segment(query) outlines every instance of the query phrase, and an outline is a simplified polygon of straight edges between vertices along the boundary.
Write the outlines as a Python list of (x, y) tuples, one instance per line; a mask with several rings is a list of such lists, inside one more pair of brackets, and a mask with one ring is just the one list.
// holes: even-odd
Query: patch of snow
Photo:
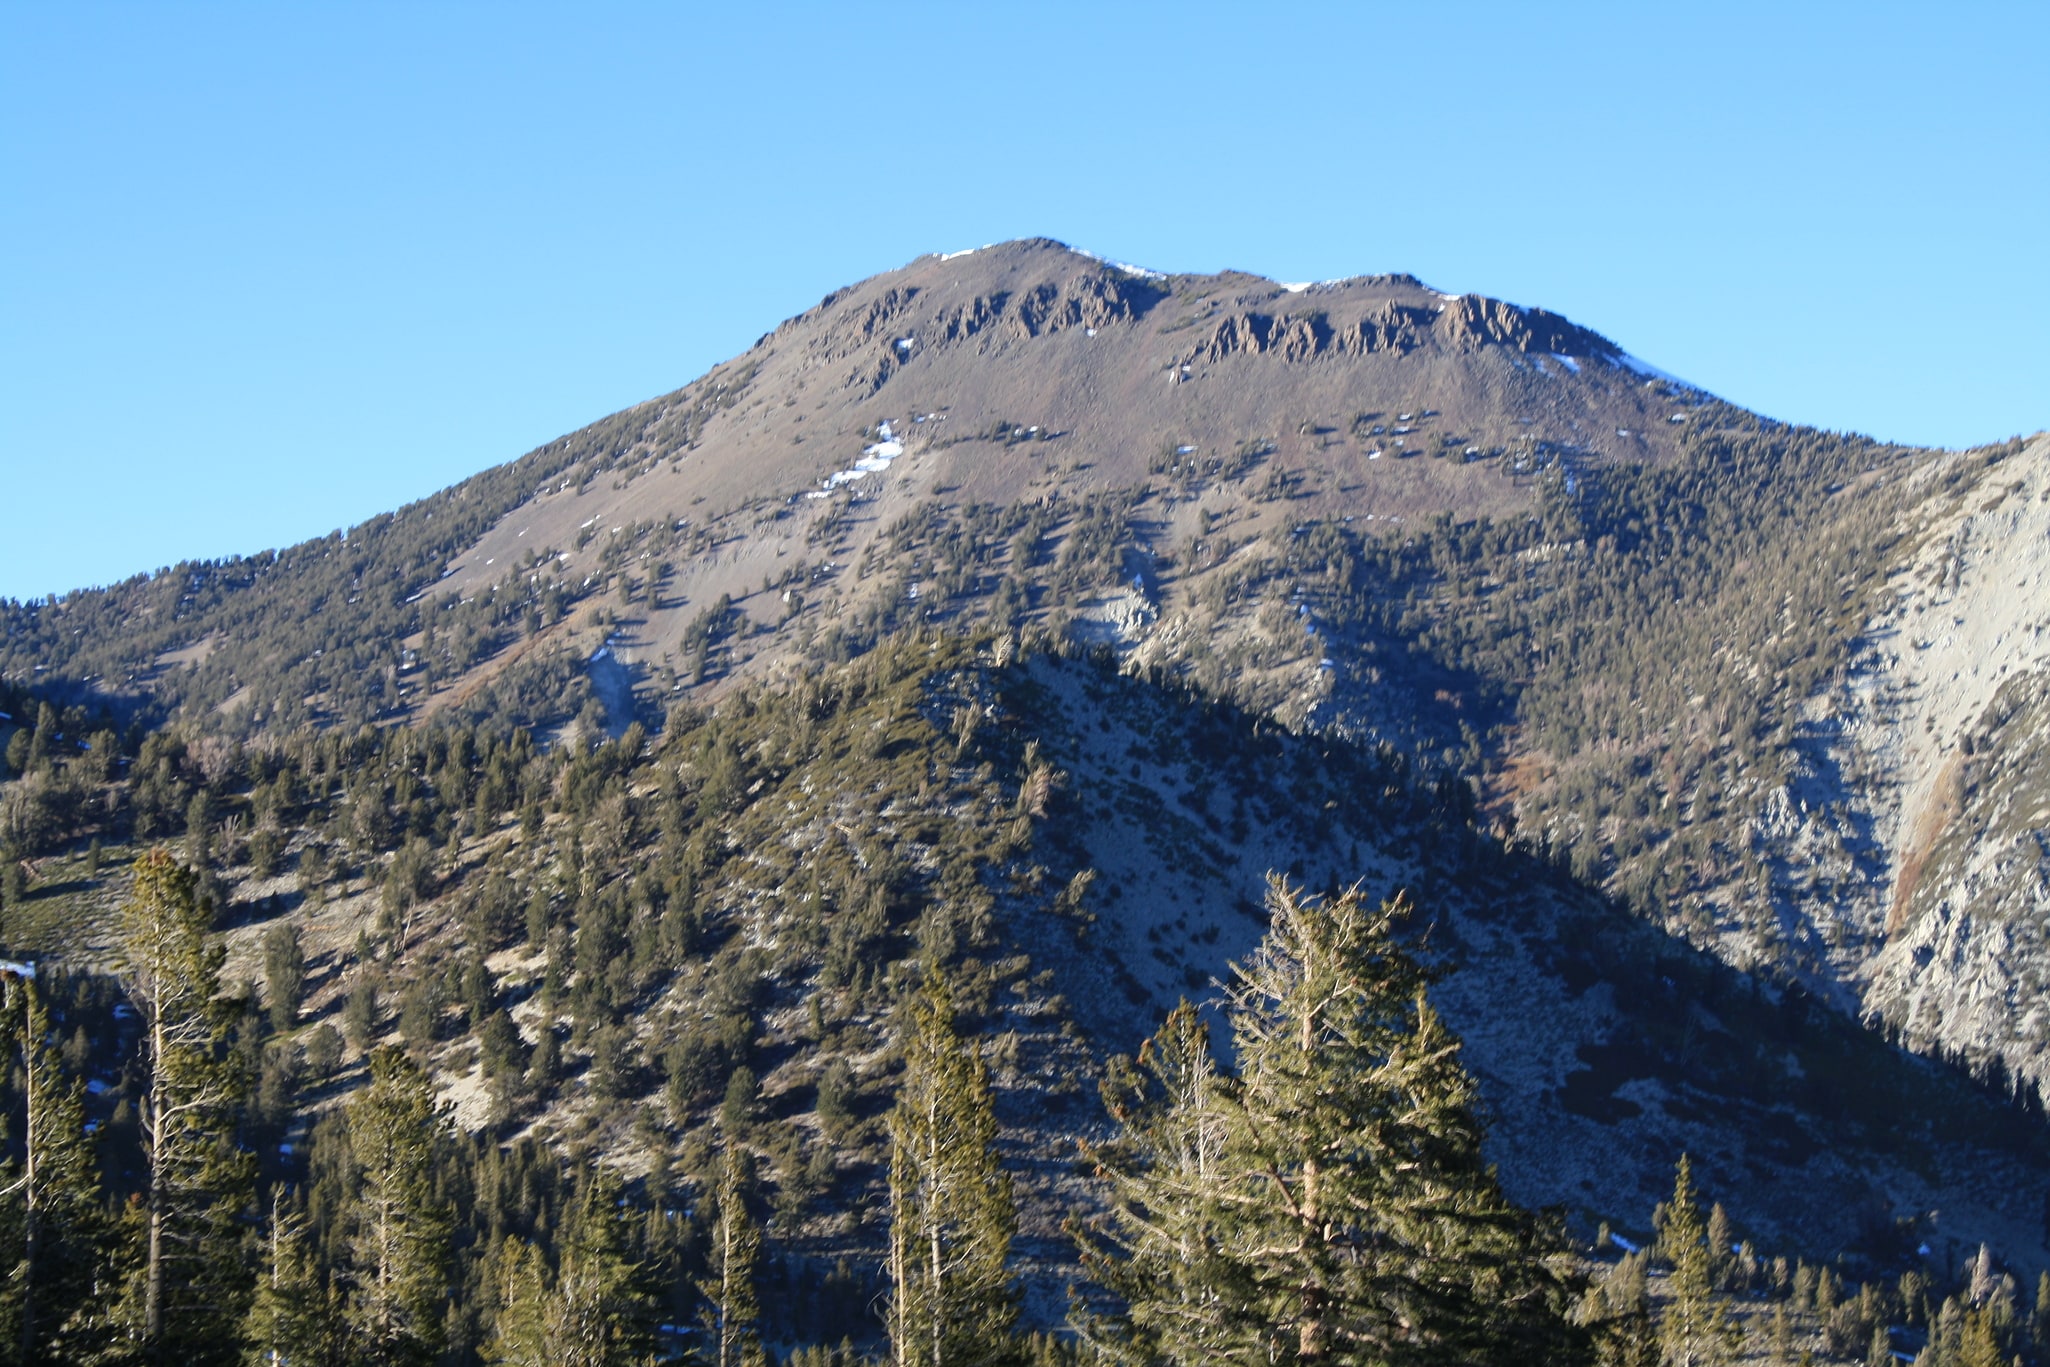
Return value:
[(1367, 459), (1371, 461), (1380, 459), (1382, 455), (1382, 450), (1376, 449), (1367, 453)]
[(1193, 445), (1181, 445), (1176, 448), (1176, 454), (1183, 455), (1194, 453), (1198, 448)]
[(1576, 374), (1580, 373), (1581, 367), (1578, 361), (1565, 355), (1553, 352), (1551, 357), (1571, 372)]
[(1292, 293), (1300, 293), (1309, 290), (1315, 282), (1280, 282), (1282, 290)]
[(967, 256), (986, 249), (993, 244), (985, 244), (981, 247), (965, 249), (938, 254), (938, 260), (944, 262)]
[(1610, 359), (1611, 364), (1630, 371), (1649, 380), (1663, 381), (1702, 393), (1699, 387), (1650, 365), (1643, 361), (1626, 353), (1619, 353)]
[(86, 1081), (85, 1088), (88, 1094), (96, 1097), (104, 1095), (110, 1090), (110, 1084), (101, 1079), (96, 1078)]
[(1076, 253), (1126, 273), (1153, 280), (1167, 280), (1166, 274), (1124, 262), (1113, 260), (1102, 255), (1082, 248), (1070, 248)]
[(1088, 337), (1095, 337), (1097, 330), (1092, 327), (1088, 327), (1084, 330)]
[(1611, 1231), (1610, 1236), (1610, 1242), (1627, 1254), (1633, 1254), (1640, 1251), (1640, 1246), (1628, 1239)]
[(909, 353), (915, 345), (915, 336), (907, 336), (896, 341), (895, 345), (898, 350)]
[(903, 443), (895, 436), (891, 422), (885, 420), (877, 428), (880, 440), (864, 448), (861, 457), (848, 469), (833, 473), (822, 482), (821, 489), (807, 493), (808, 498), (822, 498), (831, 491), (871, 474), (879, 474), (887, 470), (891, 463), (905, 453)]

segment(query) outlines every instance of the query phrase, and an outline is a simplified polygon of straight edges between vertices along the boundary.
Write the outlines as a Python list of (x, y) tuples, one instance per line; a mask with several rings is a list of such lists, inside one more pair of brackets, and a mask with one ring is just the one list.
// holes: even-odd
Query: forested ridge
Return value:
[[(1289, 1063), (1221, 1049), (1204, 1122), (1160, 1118), (1162, 1059), (1194, 1060), (1186, 1014), (1132, 1061), (1102, 1067), (1059, 985), (1062, 946), (1086, 949), (1114, 906), (1076, 860), (1095, 799), (1041, 742), (1040, 697), (1075, 670), (1089, 688), (1148, 691), (1103, 660), (991, 666), (1014, 646), (924, 633), (891, 638), (858, 661), (786, 687), (746, 689), (710, 710), (679, 706), (661, 730), (538, 748), (522, 731), (328, 729), (246, 746), (175, 728), (66, 748), (54, 707), (25, 729), (23, 791), (38, 792), (37, 859), (10, 861), (0, 921), (8, 952), (40, 961), (38, 1023), (18, 1016), (10, 1108), (17, 1166), (39, 1115), (55, 1117), (44, 1174), (70, 1173), (21, 1268), (50, 1268), (31, 1320), (56, 1361), (169, 1353), (211, 1361), (289, 1341), (305, 1361), (537, 1361), (594, 1332), (601, 1362), (683, 1350), (743, 1362), (758, 1343), (804, 1362), (838, 1362), (941, 1331), (940, 1360), (1210, 1360), (1277, 1351), (1342, 1360), (1519, 1358), (1537, 1334), (1558, 1357), (1643, 1350), (1664, 1280), (1510, 1206), (1485, 1175), (1471, 1085), (1401, 943), (1416, 921), (1342, 897), (1359, 953), (1376, 991), (1344, 1045), (1351, 1114), (1384, 1087), (1430, 1097), (1431, 1126), (1377, 1142), (1421, 1145), (1451, 1183), (1399, 1198), (1454, 1206), (1372, 1237), (1424, 1241), (1369, 1280), (1385, 1310), (1388, 1279), (1434, 1285), (1413, 1334), (1348, 1318), (1352, 1253), (1333, 1253), (1330, 1328), (1305, 1326), (1272, 1285), (1297, 1274), (1216, 1257), (1215, 1313), (1194, 1338), (1162, 1340), (1132, 1315), (1137, 1246), (1106, 1267), (1077, 1338), (1047, 1338), (1046, 1302), (1020, 1321), (1013, 1237), (1036, 1261), (1129, 1200), (1144, 1203), (1173, 1136), (1214, 1126), (1223, 1153), (1251, 1163), (1293, 1114)], [(1230, 840), (1233, 806), (1290, 810), (1304, 851), (1380, 832), (1444, 845), (1442, 897), (1502, 856), (1470, 830), (1471, 796), (1394, 753), (1293, 736), (1229, 705), (1169, 692), (1155, 746), (1215, 753), (1233, 800), (1192, 827)], [(1786, 1341), (1863, 1348), (1882, 1319), (1911, 1331), (1955, 1292), (1954, 1334), (1997, 1315), (1931, 1260), (1883, 1240), (1833, 1265), (1836, 1279), (1908, 1263), (1925, 1282), (1853, 1300), (1807, 1263), (1725, 1259), (1718, 1278), (1786, 1300)], [(1249, 958), (1232, 1017), (1272, 1038), (1300, 938), (1326, 903), (1281, 884), (1269, 897), (1283, 940)], [(985, 1224), (976, 1290), (940, 1294), (891, 1251), (896, 1233), (918, 1220)], [(197, 1260), (167, 1260), (159, 1331), (149, 1333), (147, 1233), (156, 1153), (193, 1153), (169, 1203)], [(911, 1192), (905, 1153), (942, 1137), (982, 1136), (927, 1170), (969, 1168), (973, 1210), (941, 1215)], [(1074, 1171), (999, 1136), (1026, 1107), (1040, 1128), (1101, 1146)], [(152, 1128), (151, 1107), (184, 1089), (207, 1100), (179, 1151)], [(915, 1132), (900, 1104), (923, 1084), (965, 1112)], [(2040, 1121), (1930, 1099), (1966, 1125), (2011, 1126), (2017, 1153)], [(146, 1025), (182, 1010), (192, 1051), (152, 1055)], [(139, 926), (175, 930), (154, 980), (138, 966)], [(1999, 1310), (2001, 1342), (2021, 1345), (2034, 1320)], [(974, 1163), (1024, 1182), (1010, 1207)], [(152, 1008), (147, 984), (170, 974), (186, 985)], [(205, 1328), (180, 1327), (180, 1305), (202, 1302)]]

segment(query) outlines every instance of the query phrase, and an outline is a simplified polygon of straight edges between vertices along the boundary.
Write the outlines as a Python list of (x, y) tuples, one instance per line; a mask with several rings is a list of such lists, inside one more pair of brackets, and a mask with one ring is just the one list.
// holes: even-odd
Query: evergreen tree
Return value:
[(655, 1296), (642, 1266), (630, 1251), (628, 1233), (622, 1213), (622, 1188), (616, 1176), (600, 1165), (588, 1171), (561, 1246), (560, 1264), (548, 1319), (551, 1361), (561, 1367), (624, 1367), (649, 1361), (654, 1347), (651, 1310)]
[(2008, 1360), (2002, 1348), (1994, 1314), (1986, 1308), (1978, 1308), (1965, 1313), (1955, 1360), (1958, 1367), (2005, 1367)]
[(195, 876), (160, 846), (139, 857), (123, 916), (132, 1000), (141, 1019), (145, 1088), (140, 1117), (147, 1173), (139, 1275), (127, 1290), (128, 1312), (146, 1355), (153, 1361), (206, 1362), (231, 1360), (236, 1345), (221, 1323), (238, 1324), (250, 1287), (241, 1263), (238, 1218), (249, 1200), (253, 1163), (234, 1143), (236, 1112), (247, 1082), (227, 1042), (238, 1004), (220, 999), (220, 973), (225, 951), (207, 942), (208, 918), (197, 897)]
[(1595, 1358), (1600, 1367), (1658, 1367), (1660, 1353), (1650, 1308), (1647, 1273), (1648, 1254), (1642, 1250), (1626, 1254), (1599, 1285), (1589, 1288), (1579, 1320), (1593, 1333)]
[[(1692, 1181), (1691, 1160), (1683, 1154), (1678, 1164), (1673, 1195), (1657, 1212), (1658, 1249), (1673, 1268), (1669, 1280), (1670, 1302), (1660, 1320), (1659, 1339), (1663, 1358), (1668, 1367), (1718, 1367), (1733, 1360), (1739, 1335), (1726, 1305), (1716, 1296), (1706, 1228)], [(1818, 1311), (1828, 1317), (1818, 1298)]]
[[(1536, 1221), (1507, 1202), (1481, 1155), (1473, 1084), (1457, 1060), (1457, 1043), (1423, 998), (1424, 973), (1393, 939), (1407, 905), (1397, 901), (1372, 912), (1355, 889), (1331, 901), (1305, 899), (1278, 879), (1269, 882), (1272, 930), (1250, 962), (1237, 967), (1228, 1002), (1240, 1075), (1212, 1089), (1224, 1124), (1215, 1175), (1192, 1217), (1216, 1248), (1177, 1270), (1156, 1234), (1124, 1235), (1125, 1253), (1112, 1249), (1106, 1279), (1128, 1298), (1140, 1356), (1172, 1363), (1571, 1361), (1585, 1350), (1582, 1336), (1564, 1318), (1564, 1285), (1545, 1263), (1546, 1242)], [(1113, 1207), (1128, 1232), (1151, 1211), (1172, 1211), (1193, 1158), (1160, 1153), (1122, 1173)], [(1146, 1149), (1144, 1121), (1125, 1135)], [(1187, 1040), (1191, 1026), (1184, 1019), (1169, 1034)]]
[(270, 930), (263, 939), (263, 961), (270, 1025), (274, 1031), (286, 1032), (295, 1027), (304, 989), (305, 959), (298, 928), (290, 924), (280, 924)]
[(1005, 1264), (1017, 1220), (1010, 1179), (998, 1160), (992, 1089), (979, 1049), (958, 1035), (950, 992), (937, 966), (929, 966), (925, 986), (912, 1004), (905, 1075), (888, 1123), (892, 1143), (889, 1271), (892, 1287), (888, 1321), (893, 1367), (965, 1367), (1014, 1360), (1012, 1327), (1018, 1311)]
[(10, 1164), (7, 1259), (10, 1265), (0, 1297), (16, 1362), (29, 1363), (86, 1361), (110, 1346), (114, 1331), (97, 1284), (108, 1270), (102, 1251), (108, 1228), (102, 1212), (96, 1163), (84, 1126), (82, 1084), (63, 1070), (48, 1013), (32, 978), (20, 978), (8, 989), (9, 1007), (18, 1034), (20, 1078), (25, 1117), (20, 1165)]
[(1085, 1150), (1098, 1177), (1111, 1185), (1108, 1217), (1087, 1227), (1071, 1223), (1087, 1270), (1123, 1303), (1123, 1311), (1084, 1319), (1084, 1339), (1112, 1357), (1139, 1362), (1195, 1361), (1219, 1347), (1228, 1317), (1224, 1301), (1232, 1277), (1222, 1260), (1220, 1192), (1226, 1157), (1224, 1104), (1207, 1028), (1196, 1009), (1184, 999), (1141, 1050), (1136, 1063), (1114, 1058), (1102, 1088), (1108, 1110), (1122, 1128), (1114, 1141)]
[(446, 1136), (447, 1118), (435, 1103), (432, 1085), (401, 1049), (387, 1046), (372, 1052), (369, 1085), (348, 1109), (349, 1140), (362, 1174), (357, 1203), (347, 1320), (359, 1354), (380, 1367), (432, 1362), (443, 1345), (445, 1303), (448, 1297), (452, 1215), (433, 1190), (435, 1145)]
[(710, 1341), (710, 1367), (757, 1367), (766, 1361), (759, 1338), (760, 1309), (757, 1290), (761, 1235), (747, 1204), (753, 1185), (751, 1158), (730, 1136), (723, 1157), (717, 1196), (718, 1217), (712, 1240), (712, 1274), (699, 1287), (707, 1303), (705, 1327)]
[(255, 1292), (243, 1333), (245, 1367), (342, 1367), (345, 1338), (339, 1304), (331, 1284), (321, 1276), (303, 1219), (292, 1210), (281, 1188), (272, 1193)]

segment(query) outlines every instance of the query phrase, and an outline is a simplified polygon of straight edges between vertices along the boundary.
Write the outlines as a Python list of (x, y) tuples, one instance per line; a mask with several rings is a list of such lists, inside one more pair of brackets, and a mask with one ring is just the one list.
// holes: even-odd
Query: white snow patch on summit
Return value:
[(1076, 254), (1084, 256), (1126, 273), (1153, 280), (1164, 280), (1168, 278), (1165, 273), (1124, 262), (1111, 259), (1100, 254), (1083, 248), (1070, 247)]

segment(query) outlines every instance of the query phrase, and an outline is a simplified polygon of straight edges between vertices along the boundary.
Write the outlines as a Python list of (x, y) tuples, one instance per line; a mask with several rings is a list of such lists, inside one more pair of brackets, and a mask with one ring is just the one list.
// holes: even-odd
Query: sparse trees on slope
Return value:
[(957, 1033), (951, 995), (937, 967), (929, 967), (925, 986), (912, 1005), (905, 1074), (888, 1126), (892, 1142), (889, 1333), (894, 1367), (967, 1367), (1013, 1361), (1016, 1305), (1006, 1266), (1016, 1221), (1011, 1182), (995, 1151), (996, 1126), (990, 1078), (977, 1048)]

